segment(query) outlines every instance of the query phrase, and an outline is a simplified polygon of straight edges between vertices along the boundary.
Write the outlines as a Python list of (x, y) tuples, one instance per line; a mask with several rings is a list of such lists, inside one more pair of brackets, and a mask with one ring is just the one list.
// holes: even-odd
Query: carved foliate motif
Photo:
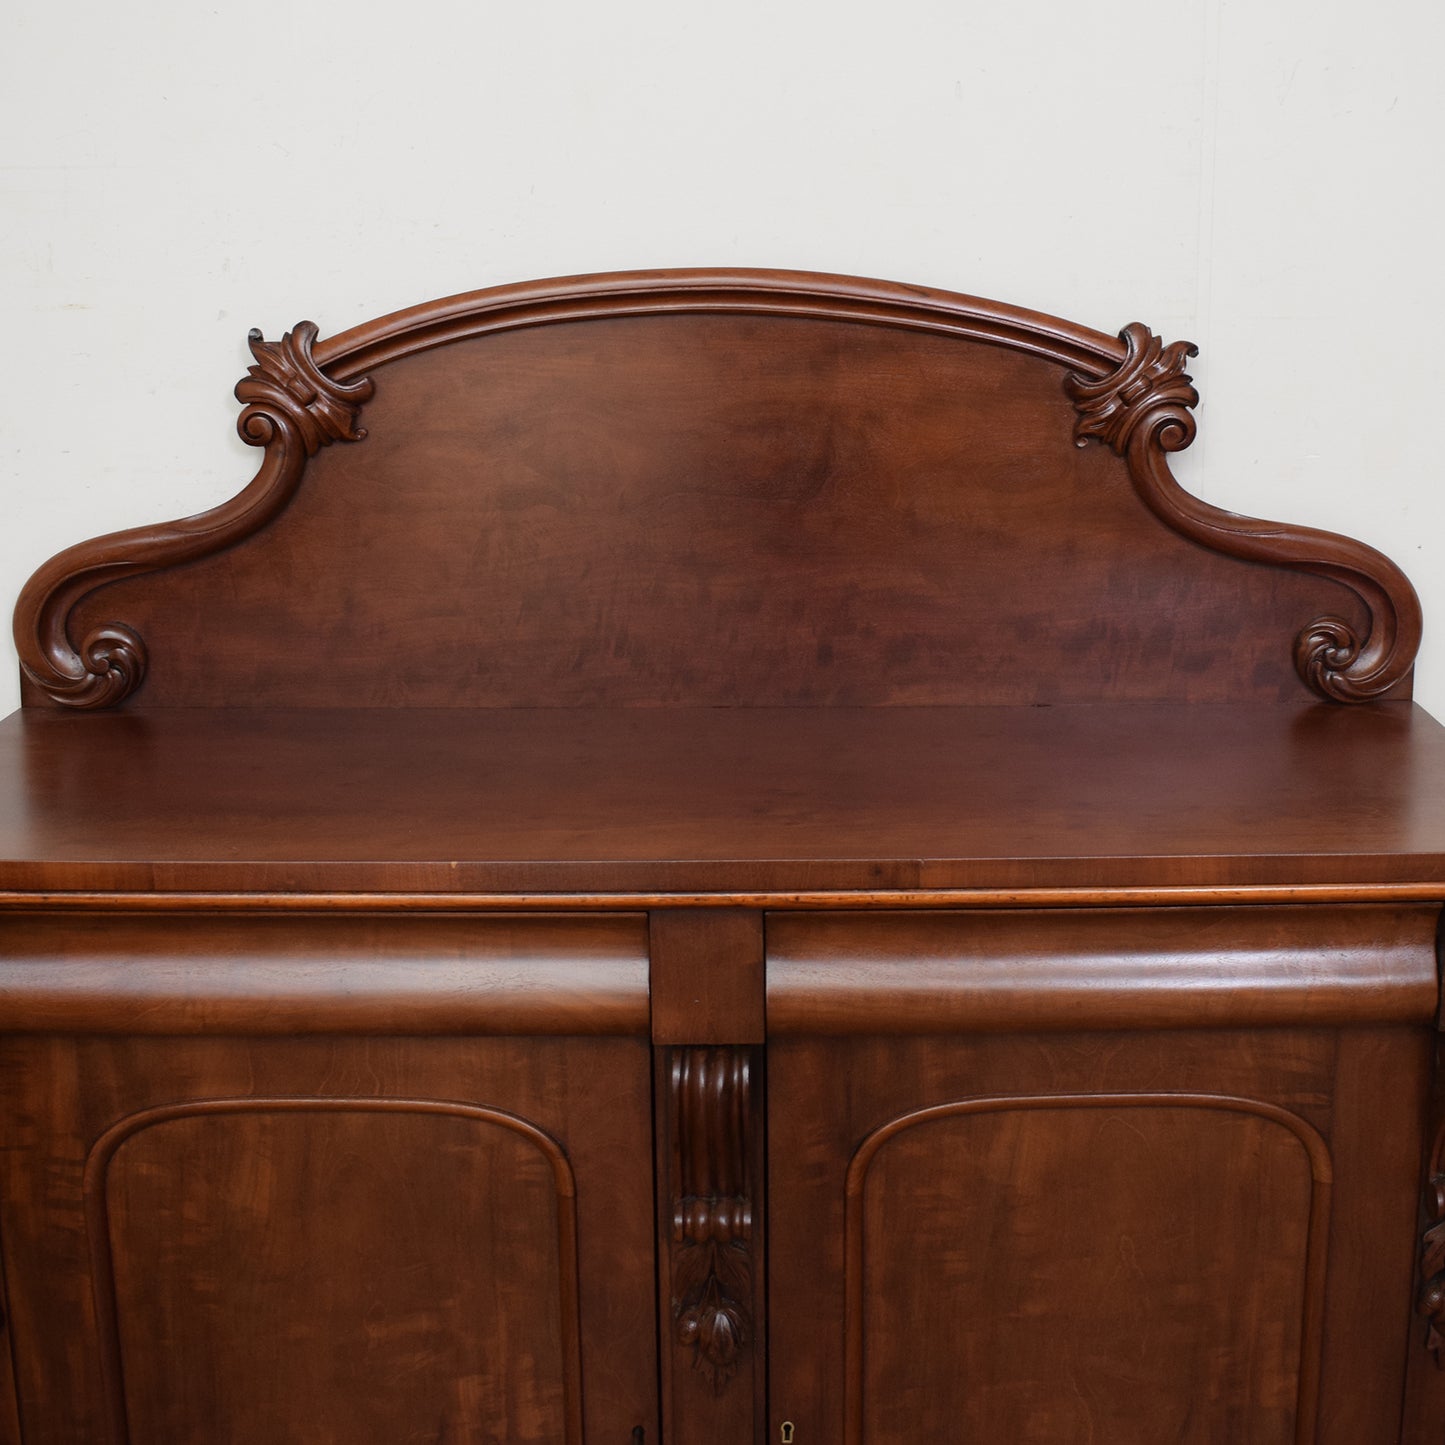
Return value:
[(316, 326), (304, 321), (275, 343), (251, 335), (254, 363), (237, 387), (242, 438), (266, 451), (258, 474), (236, 498), (196, 518), (107, 536), (70, 549), (42, 567), (23, 591), (15, 612), (15, 638), (28, 683), (37, 693), (68, 707), (100, 707), (119, 703), (137, 689), (146, 673), (146, 648), (134, 629), (118, 616), (72, 624), (74, 610), (102, 586), (208, 557), (261, 531), (286, 507), (311, 456), (333, 441), (360, 440), (359, 411), (373, 390), (361, 371), (448, 342), (552, 321), (731, 311), (766, 317), (815, 317), (847, 323), (874, 322), (1003, 347), (1063, 368), (1079, 446), (1097, 440), (1124, 457), (1137, 494), (1163, 523), (1202, 547), (1262, 565), (1309, 571), (1351, 592), (1301, 619), (1294, 645), (1295, 667), (1306, 685), (1320, 696), (1353, 702), (1404, 692), (1421, 632), (1418, 600), (1400, 571), (1368, 546), (1326, 533), (1234, 516), (1187, 495), (1168, 472), (1167, 455), (1192, 441), (1197, 394), (1184, 367), (1195, 348), (1187, 342), (1164, 343), (1136, 322), (1114, 339), (1087, 328), (992, 303), (848, 278), (752, 272), (641, 273), (537, 283), (443, 299), (355, 329), (320, 348), (327, 371), (315, 359)]
[(1413, 663), (1421, 628), (1418, 598), (1396, 565), (1364, 544), (1329, 533), (1263, 521), (1223, 511), (1185, 492), (1170, 473), (1165, 455), (1188, 447), (1197, 432), (1193, 409), (1199, 398), (1184, 365), (1198, 350), (1189, 342), (1164, 343), (1138, 322), (1120, 332), (1125, 354), (1116, 368), (1102, 376), (1078, 373), (1065, 377), (1065, 389), (1077, 412), (1074, 434), (1077, 446), (1097, 439), (1125, 458), (1135, 491), (1156, 516), (1180, 535), (1222, 554), (1260, 563), (1314, 573), (1352, 590), (1367, 616), (1363, 630), (1332, 613), (1308, 621), (1294, 639), (1293, 658), (1298, 676), (1318, 696), (1341, 702), (1361, 702), (1385, 695), (1406, 677)]
[(733, 1377), (752, 1334), (750, 1301), (753, 1293), (751, 1155), (749, 1053), (743, 1048), (678, 1049), (673, 1058), (670, 1085), (675, 1137), (672, 1231), (672, 1306), (677, 1344), (693, 1351), (693, 1363), (719, 1393)]
[(1420, 1262), (1420, 1287), (1417, 1299), (1417, 1311), (1427, 1321), (1426, 1346), (1434, 1354), (1437, 1366), (1445, 1368), (1445, 1121), (1437, 1129), (1428, 1167), (1429, 1174), (1424, 1193), (1424, 1209), (1428, 1225), (1421, 1239)]
[(92, 709), (116, 705), (136, 691), (148, 670), (144, 639), (123, 622), (109, 621), (89, 631), (79, 644), (72, 640), (69, 621), (76, 606), (103, 585), (211, 556), (264, 528), (285, 508), (299, 485), (308, 457), (333, 440), (360, 441), (366, 434), (357, 425), (361, 404), (374, 393), (369, 377), (343, 384), (325, 376), (312, 357), (317, 326), (304, 320), (277, 343), (266, 343), (257, 330), (248, 338), (255, 361), (236, 388), (236, 397), (245, 404), (237, 425), (243, 440), (266, 449), (258, 474), (240, 494), (213, 510), (179, 522), (115, 533), (71, 548), (52, 559), (29, 580), (17, 604), (13, 629), (25, 678), (52, 701), (73, 708)]
[(1131, 441), (1144, 423), (1163, 449), (1176, 452), (1188, 446), (1196, 434), (1192, 409), (1200, 399), (1185, 368), (1188, 358), (1199, 354), (1196, 345), (1182, 340), (1166, 345), (1142, 323), (1128, 324), (1120, 334), (1127, 353), (1119, 368), (1098, 380), (1076, 375), (1066, 379), (1066, 387), (1078, 413), (1075, 429), (1075, 443), (1083, 447), (1091, 437), (1103, 441), (1120, 455), (1126, 455)]
[(241, 437), (249, 443), (264, 445), (271, 439), (271, 427), (277, 415), (285, 416), (296, 426), (309, 456), (335, 440), (360, 441), (367, 433), (357, 425), (361, 405), (373, 395), (374, 385), (368, 377), (346, 384), (333, 381), (320, 370), (311, 356), (318, 329), (311, 321), (301, 321), (278, 342), (266, 342), (258, 329), (251, 329), (247, 340), (256, 362), (235, 388), (235, 396), (246, 405), (237, 424)]

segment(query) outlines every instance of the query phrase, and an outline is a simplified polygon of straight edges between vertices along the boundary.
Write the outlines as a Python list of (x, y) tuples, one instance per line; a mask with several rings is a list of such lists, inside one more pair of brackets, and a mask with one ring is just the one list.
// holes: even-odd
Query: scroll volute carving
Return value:
[(121, 621), (106, 622), (78, 640), (72, 636), (70, 618), (78, 603), (104, 585), (210, 556), (259, 531), (284, 509), (296, 491), (308, 458), (332, 441), (360, 441), (366, 434), (356, 426), (361, 406), (374, 392), (369, 378), (339, 384), (324, 374), (312, 357), (317, 326), (304, 320), (278, 342), (267, 342), (253, 329), (248, 340), (255, 362), (235, 390), (244, 407), (237, 425), (243, 441), (266, 449), (258, 474), (238, 496), (212, 510), (180, 521), (116, 533), (72, 547), (41, 567), (22, 591), (14, 617), (15, 639), (24, 675), (44, 696), (63, 706), (87, 709), (114, 706), (133, 694), (145, 678), (148, 657), (143, 638)]
[(1164, 343), (1138, 322), (1119, 333), (1126, 352), (1118, 368), (1102, 376), (1071, 375), (1065, 385), (1078, 413), (1074, 437), (1080, 447), (1098, 439), (1126, 459), (1136, 493), (1171, 529), (1215, 551), (1246, 560), (1313, 573), (1343, 584), (1359, 597), (1368, 619), (1362, 632), (1337, 615), (1321, 615), (1305, 625), (1294, 641), (1294, 664), (1304, 683), (1321, 697), (1346, 703), (1381, 697), (1409, 674), (1421, 637), (1421, 613), (1412, 585), (1392, 562), (1365, 544), (1326, 532), (1256, 520), (1220, 510), (1188, 494), (1173, 480), (1166, 455), (1186, 448), (1195, 439), (1197, 394), (1184, 367), (1197, 350), (1190, 342)]
[(753, 1193), (751, 1185), (750, 1090), (750, 1053), (745, 1047), (681, 1048), (672, 1055), (670, 1075), (671, 1115), (673, 1122), (673, 1191), (671, 1231), (672, 1303), (676, 1343), (692, 1351), (694, 1365), (719, 1393), (729, 1384), (752, 1340), (753, 1254)]
[[(1437, 1129), (1428, 1163), (1424, 1199), (1426, 1227), (1421, 1240), (1420, 1261), (1420, 1284), (1416, 1309), (1426, 1322), (1426, 1346), (1434, 1355), (1437, 1366), (1445, 1368), (1445, 1114), (1437, 1100)], [(1437, 1057), (1437, 1072), (1441, 1062)]]

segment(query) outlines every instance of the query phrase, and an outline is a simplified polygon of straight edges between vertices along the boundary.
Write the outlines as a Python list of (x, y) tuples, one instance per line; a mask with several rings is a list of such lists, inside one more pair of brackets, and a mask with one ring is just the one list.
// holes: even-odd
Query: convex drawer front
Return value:
[(627, 1440), (638, 1425), (655, 1439), (656, 1367), (646, 935), (643, 918), (106, 918), (18, 915), (0, 924), (0, 1134), (4, 1261), (25, 1445), (339, 1442), (385, 1445), (421, 1436), (457, 1442)]
[(1357, 907), (769, 915), (768, 924), (768, 1117), (773, 1425), (792, 1421), (798, 1438), (875, 1445), (956, 1439), (1088, 1445), (1101, 1440), (1357, 1445), (1395, 1442), (1410, 1316), (1423, 1094), (1435, 1000), (1434, 907)]

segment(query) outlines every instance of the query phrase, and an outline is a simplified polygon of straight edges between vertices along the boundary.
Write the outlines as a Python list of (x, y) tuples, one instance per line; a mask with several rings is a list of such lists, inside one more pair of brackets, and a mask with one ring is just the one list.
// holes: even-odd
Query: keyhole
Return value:
[(794, 1440), (795, 1427), (792, 1421), (786, 1421), (781, 1423), (780, 1432), (781, 1445), (791, 1445)]
[(644, 1427), (639, 1425), (633, 1429), (631, 1436), (632, 1445), (645, 1445), (645, 1434)]

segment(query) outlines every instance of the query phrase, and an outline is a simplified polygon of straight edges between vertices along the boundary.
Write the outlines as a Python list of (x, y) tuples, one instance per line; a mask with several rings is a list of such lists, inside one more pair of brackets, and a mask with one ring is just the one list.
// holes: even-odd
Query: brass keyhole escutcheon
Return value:
[(781, 1445), (791, 1445), (794, 1440), (795, 1430), (793, 1422), (789, 1421), (785, 1421), (781, 1423), (780, 1434)]

